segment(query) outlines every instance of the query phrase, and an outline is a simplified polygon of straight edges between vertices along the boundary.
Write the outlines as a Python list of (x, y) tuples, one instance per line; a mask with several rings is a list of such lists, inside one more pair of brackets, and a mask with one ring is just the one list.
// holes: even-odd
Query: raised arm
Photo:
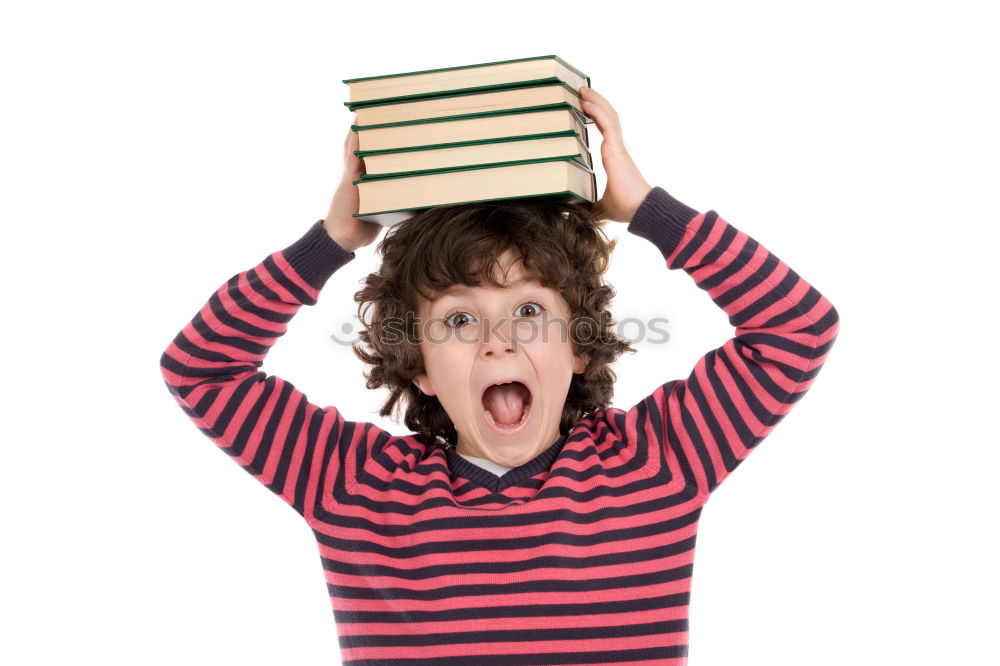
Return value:
[(354, 257), (330, 238), (319, 220), (293, 245), (272, 254), (251, 269), (238, 273), (221, 285), (162, 353), (160, 363), (163, 378), (172, 395), (198, 428), (239, 464), (305, 517), (308, 503), (315, 496), (318, 468), (329, 454), (327, 441), (336, 441), (344, 421), (334, 407), (318, 408), (289, 382), (260, 370), (263, 360), (301, 306), (315, 304), (320, 290), (331, 274)]
[(169, 390), (189, 418), (228, 455), (306, 518), (310, 518), (321, 475), (345, 429), (352, 426), (332, 407), (319, 408), (289, 382), (259, 370), (266, 355), (302, 305), (314, 305), (323, 286), (335, 271), (355, 257), (355, 249), (373, 243), (382, 227), (352, 217), (358, 210), (357, 188), (352, 183), (363, 171), (362, 161), (353, 154), (357, 146), (357, 133), (349, 131), (344, 146), (344, 172), (326, 218), (313, 224), (303, 236), (282, 251), (274, 252), (253, 268), (237, 274), (220, 286), (164, 351), (160, 359), (161, 373)]
[(675, 469), (687, 477), (688, 484), (703, 501), (777, 425), (809, 389), (825, 361), (839, 329), (839, 313), (823, 295), (766, 248), (719, 217), (716, 212), (698, 213), (657, 186), (648, 194), (629, 224), (628, 231), (656, 243), (669, 269), (682, 269), (725, 311), (735, 329), (735, 337), (701, 357), (687, 379), (668, 381), (628, 411), (636, 424), (636, 437), (653, 437)]
[(626, 149), (617, 112), (605, 97), (585, 85), (580, 90), (583, 111), (593, 118), (602, 134), (601, 154), (608, 185), (596, 207), (603, 217), (628, 224), (627, 230), (655, 243), (670, 269), (684, 269), (727, 315), (736, 332), (732, 340), (702, 356), (687, 379), (668, 381), (627, 412), (627, 422), (635, 426), (629, 436), (663, 452), (668, 465), (683, 478), (688, 491), (703, 502), (804, 395), (816, 377), (837, 334), (840, 319), (831, 302), (765, 248), (711, 211), (703, 214), (677, 200), (660, 187), (650, 187)]

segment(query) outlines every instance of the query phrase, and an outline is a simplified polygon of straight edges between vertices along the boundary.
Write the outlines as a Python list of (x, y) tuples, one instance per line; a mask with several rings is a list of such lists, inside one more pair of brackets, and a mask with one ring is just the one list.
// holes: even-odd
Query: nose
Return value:
[(486, 320), (481, 333), (480, 351), (485, 356), (502, 355), (516, 352), (518, 343), (513, 326), (513, 320), (507, 316), (499, 318)]

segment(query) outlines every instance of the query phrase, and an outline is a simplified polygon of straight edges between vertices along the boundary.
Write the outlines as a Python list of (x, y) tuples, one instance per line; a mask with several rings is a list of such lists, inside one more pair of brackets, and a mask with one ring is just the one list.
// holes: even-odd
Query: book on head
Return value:
[(397, 174), (389, 176), (369, 176), (353, 182), (358, 186), (360, 201), (359, 212), (353, 216), (389, 227), (410, 218), (422, 209), (440, 206), (532, 197), (553, 197), (573, 203), (593, 202), (596, 198), (596, 179), (593, 171), (571, 157), (482, 167), (464, 167), (412, 174)]

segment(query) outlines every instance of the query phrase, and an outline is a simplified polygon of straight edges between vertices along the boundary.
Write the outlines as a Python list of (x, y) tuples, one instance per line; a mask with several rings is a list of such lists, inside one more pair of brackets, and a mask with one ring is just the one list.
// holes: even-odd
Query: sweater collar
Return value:
[(495, 474), (466, 460), (453, 448), (445, 449), (449, 467), (454, 476), (460, 477), (469, 481), (497, 492), (520, 482), (550, 468), (565, 444), (566, 437), (562, 436), (540, 454), (523, 465), (512, 469), (499, 477)]

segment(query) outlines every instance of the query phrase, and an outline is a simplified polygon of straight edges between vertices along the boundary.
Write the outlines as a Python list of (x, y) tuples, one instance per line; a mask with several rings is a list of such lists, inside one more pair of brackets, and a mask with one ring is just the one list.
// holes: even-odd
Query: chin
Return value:
[(506, 446), (500, 451), (495, 452), (494, 457), (494, 462), (507, 467), (518, 467), (530, 461), (541, 452), (537, 450), (535, 442), (526, 443), (520, 446), (511, 444)]

